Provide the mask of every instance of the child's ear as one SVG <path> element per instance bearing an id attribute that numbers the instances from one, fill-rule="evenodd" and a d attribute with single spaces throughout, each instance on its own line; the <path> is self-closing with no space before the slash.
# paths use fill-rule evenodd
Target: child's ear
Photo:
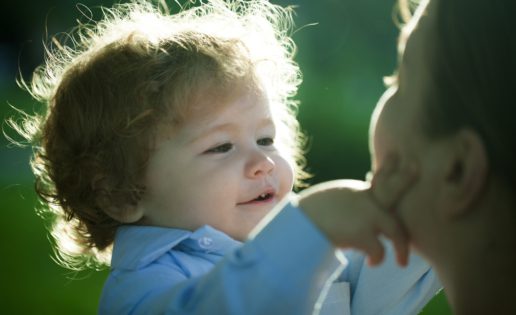
<path id="1" fill-rule="evenodd" d="M 143 216 L 143 208 L 137 204 L 132 204 L 126 203 L 122 205 L 114 205 L 113 200 L 104 196 L 97 198 L 97 205 L 109 216 L 115 220 L 122 223 L 133 223 L 139 221 Z"/>
<path id="2" fill-rule="evenodd" d="M 126 223 L 126 224 L 138 222 L 143 216 L 143 212 L 141 208 L 137 205 L 127 204 L 119 207 L 110 206 L 103 209 L 110 217 L 122 223 Z"/>
<path id="3" fill-rule="evenodd" d="M 478 133 L 470 129 L 462 129 L 454 135 L 446 157 L 445 171 L 441 189 L 440 188 L 439 210 L 445 216 L 452 219 L 465 215 L 473 209 L 473 204 L 477 201 L 485 186 L 488 172 L 488 162 L 487 153 L 483 142 Z"/>

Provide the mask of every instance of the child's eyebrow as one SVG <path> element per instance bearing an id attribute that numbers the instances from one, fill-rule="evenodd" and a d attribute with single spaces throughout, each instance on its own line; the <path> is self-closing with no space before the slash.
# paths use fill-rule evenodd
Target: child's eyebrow
<path id="1" fill-rule="evenodd" d="M 239 129 L 242 129 L 242 126 L 236 123 L 224 123 L 222 124 L 214 125 L 207 128 L 203 129 L 198 133 L 191 138 L 188 142 L 193 143 L 198 141 L 214 133 L 219 132 L 227 132 L 231 133 L 238 132 Z M 257 125 L 258 128 L 262 128 L 270 126 L 274 126 L 274 122 L 270 116 L 259 121 Z M 246 127 L 248 126 L 244 126 L 244 128 Z"/>
<path id="2" fill-rule="evenodd" d="M 235 130 L 236 129 L 236 125 L 232 123 L 225 123 L 223 124 L 216 125 L 206 128 L 202 128 L 200 132 L 196 133 L 188 142 L 193 143 L 198 141 L 208 136 L 213 133 L 218 132 L 231 132 Z"/>

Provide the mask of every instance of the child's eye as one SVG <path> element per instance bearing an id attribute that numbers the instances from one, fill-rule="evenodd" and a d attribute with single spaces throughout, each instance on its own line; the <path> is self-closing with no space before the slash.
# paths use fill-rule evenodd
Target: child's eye
<path id="1" fill-rule="evenodd" d="M 209 149 L 204 152 L 205 153 L 225 153 L 229 151 L 233 148 L 233 144 L 229 143 L 225 143 Z"/>
<path id="2" fill-rule="evenodd" d="M 257 144 L 261 146 L 270 146 L 274 144 L 274 139 L 269 137 L 265 137 L 267 138 L 262 138 L 257 140 Z"/>

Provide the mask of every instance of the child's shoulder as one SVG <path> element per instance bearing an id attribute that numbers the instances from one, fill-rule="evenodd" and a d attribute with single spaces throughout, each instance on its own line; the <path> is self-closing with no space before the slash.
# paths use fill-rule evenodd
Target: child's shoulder
<path id="1" fill-rule="evenodd" d="M 143 270 L 147 273 L 155 269 L 161 272 L 163 268 L 168 268 L 173 272 L 178 272 L 187 277 L 194 276 L 213 266 L 214 262 L 231 250 L 242 244 L 223 233 L 209 226 L 204 226 L 192 232 L 187 230 L 163 227 L 149 226 L 139 226 L 129 225 L 118 228 L 114 243 L 112 258 L 112 269 L 116 270 L 138 272 Z"/>

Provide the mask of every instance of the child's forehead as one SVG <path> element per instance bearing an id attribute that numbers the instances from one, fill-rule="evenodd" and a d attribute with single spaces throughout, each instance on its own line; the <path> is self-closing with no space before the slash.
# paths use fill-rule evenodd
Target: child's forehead
<path id="1" fill-rule="evenodd" d="M 269 102 L 267 93 L 261 87 L 254 83 L 250 82 L 234 82 L 234 84 L 221 88 L 218 86 L 210 86 L 196 90 L 185 106 L 186 110 L 185 120 L 192 119 L 197 119 L 201 118 L 211 120 L 226 110 L 231 106 L 236 106 L 236 107 L 248 105 L 255 106 L 259 105 L 268 107 Z M 243 98 L 249 102 L 242 102 Z"/>
<path id="2" fill-rule="evenodd" d="M 185 102 L 180 110 L 172 105 L 170 119 L 164 119 L 162 126 L 162 130 L 165 134 L 176 133 L 180 133 L 186 129 L 201 129 L 209 125 L 223 124 L 225 121 L 233 119 L 238 120 L 238 116 L 248 110 L 250 110 L 256 113 L 256 120 L 273 120 L 273 116 L 268 96 L 262 89 L 256 87 L 240 85 L 235 85 L 231 88 L 223 89 L 200 89 Z"/>

